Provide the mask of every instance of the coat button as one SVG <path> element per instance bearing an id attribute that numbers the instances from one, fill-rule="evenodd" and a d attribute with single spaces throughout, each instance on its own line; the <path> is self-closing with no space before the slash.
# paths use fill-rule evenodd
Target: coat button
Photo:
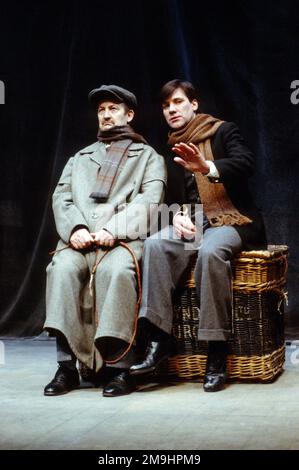
<path id="1" fill-rule="evenodd" d="M 95 213 L 92 213 L 91 218 L 93 219 L 97 219 L 98 217 L 99 216 Z"/>

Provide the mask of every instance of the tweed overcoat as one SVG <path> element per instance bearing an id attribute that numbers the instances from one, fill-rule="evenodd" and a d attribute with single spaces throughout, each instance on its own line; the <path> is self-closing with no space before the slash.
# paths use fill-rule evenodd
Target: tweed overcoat
<path id="1" fill-rule="evenodd" d="M 132 257 L 126 249 L 116 244 L 103 259 L 97 270 L 94 283 L 94 299 L 89 298 L 88 284 L 90 279 L 90 273 L 96 259 L 99 260 L 106 250 L 100 249 L 96 251 L 81 252 L 68 248 L 55 254 L 47 269 L 47 314 L 44 328 L 50 331 L 63 333 L 77 358 L 91 368 L 99 369 L 101 365 L 101 358 L 98 350 L 95 346 L 97 339 L 111 337 L 129 342 L 132 336 L 135 302 L 136 304 L 136 278 Z M 74 230 L 79 227 L 86 227 L 91 233 L 103 228 L 111 232 L 117 240 L 125 240 L 134 251 L 138 261 L 141 257 L 143 242 L 142 238 L 146 235 L 151 204 L 158 204 L 162 202 L 166 178 L 166 171 L 163 157 L 156 153 L 152 147 L 142 143 L 132 143 L 129 148 L 128 157 L 118 170 L 117 174 L 106 203 L 100 203 L 89 196 L 94 189 L 98 173 L 106 156 L 106 149 L 103 143 L 97 142 L 80 151 L 67 162 L 53 195 L 53 209 L 57 231 L 60 237 L 57 249 L 63 248 L 67 245 Z M 141 237 L 136 238 L 136 234 L 141 232 Z"/>

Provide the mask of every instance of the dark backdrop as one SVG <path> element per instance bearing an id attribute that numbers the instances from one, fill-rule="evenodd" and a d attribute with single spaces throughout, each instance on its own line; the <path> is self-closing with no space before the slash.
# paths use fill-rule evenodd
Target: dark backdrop
<path id="1" fill-rule="evenodd" d="M 94 141 L 97 129 L 96 117 L 87 104 L 87 93 L 98 85 L 113 83 L 127 87 L 138 95 L 140 107 L 135 125 L 159 151 L 165 138 L 165 131 L 155 99 L 163 82 L 177 77 L 190 79 L 198 86 L 202 99 L 202 109 L 224 119 L 236 121 L 257 158 L 257 172 L 252 181 L 252 188 L 265 217 L 269 242 L 290 246 L 288 327 L 299 326 L 299 297 L 297 283 L 299 264 L 298 233 L 299 229 L 298 196 L 299 107 L 290 103 L 291 82 L 299 78 L 298 47 L 298 3 L 294 1 L 232 1 L 210 2 L 198 0 L 106 1 L 93 2 L 34 2 L 2 2 L 0 12 L 0 78 L 5 84 L 5 104 L 0 106 L 0 145 L 1 159 L 0 192 L 1 256 L 0 273 L 1 295 L 0 334 L 32 335 L 40 333 L 45 315 L 44 297 L 45 281 L 45 268 L 50 259 L 48 252 L 55 247 L 57 239 L 51 209 L 51 195 L 65 162 L 74 152 Z"/>

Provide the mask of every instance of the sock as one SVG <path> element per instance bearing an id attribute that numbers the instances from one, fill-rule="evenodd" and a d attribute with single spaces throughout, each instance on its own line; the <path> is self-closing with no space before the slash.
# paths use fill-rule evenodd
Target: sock
<path id="1" fill-rule="evenodd" d="M 69 361 L 59 361 L 58 363 L 61 368 L 70 370 L 75 371 L 76 369 L 76 361 L 72 360 L 67 360 Z"/>
<path id="2" fill-rule="evenodd" d="M 116 367 L 111 367 L 107 366 L 107 374 L 109 378 L 109 380 L 111 380 L 118 375 L 123 372 L 128 371 L 128 369 Z"/>
<path id="3" fill-rule="evenodd" d="M 227 354 L 228 352 L 228 342 L 226 341 L 209 341 L 208 344 L 208 351 L 209 353 L 222 354 Z"/>

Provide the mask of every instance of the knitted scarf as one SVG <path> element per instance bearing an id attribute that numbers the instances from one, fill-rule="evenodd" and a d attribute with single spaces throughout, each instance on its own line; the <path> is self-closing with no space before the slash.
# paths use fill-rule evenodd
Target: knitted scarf
<path id="1" fill-rule="evenodd" d="M 124 125 L 122 126 L 115 126 L 110 129 L 102 131 L 103 130 L 99 130 L 97 136 L 99 141 L 106 143 L 127 139 L 131 139 L 134 142 L 141 142 L 147 144 L 147 142 L 141 134 L 135 133 L 134 129 L 129 125 Z"/>
<path id="2" fill-rule="evenodd" d="M 128 125 L 126 126 L 116 126 L 106 131 L 99 130 L 98 135 L 98 140 L 105 143 L 111 143 L 111 144 L 106 154 L 106 157 L 98 173 L 95 188 L 89 197 L 101 202 L 105 202 L 108 200 L 110 192 L 121 163 L 123 166 L 127 158 L 129 147 L 133 141 L 138 142 L 146 143 L 145 139 L 140 135 L 134 132 L 134 130 Z"/>
<path id="3" fill-rule="evenodd" d="M 204 212 L 208 218 L 211 226 L 234 225 L 244 225 L 252 222 L 252 220 L 241 214 L 231 201 L 226 191 L 225 186 L 221 183 L 211 183 L 208 178 L 197 171 L 195 175 L 198 189 L 202 203 L 204 208 Z M 200 151 L 206 160 L 210 161 L 214 161 L 210 140 L 214 135 L 223 122 L 223 121 L 206 114 L 199 114 L 181 129 L 169 133 L 169 137 L 168 144 L 172 146 L 176 143 L 182 142 L 187 143 L 191 142 L 198 146 Z"/>

